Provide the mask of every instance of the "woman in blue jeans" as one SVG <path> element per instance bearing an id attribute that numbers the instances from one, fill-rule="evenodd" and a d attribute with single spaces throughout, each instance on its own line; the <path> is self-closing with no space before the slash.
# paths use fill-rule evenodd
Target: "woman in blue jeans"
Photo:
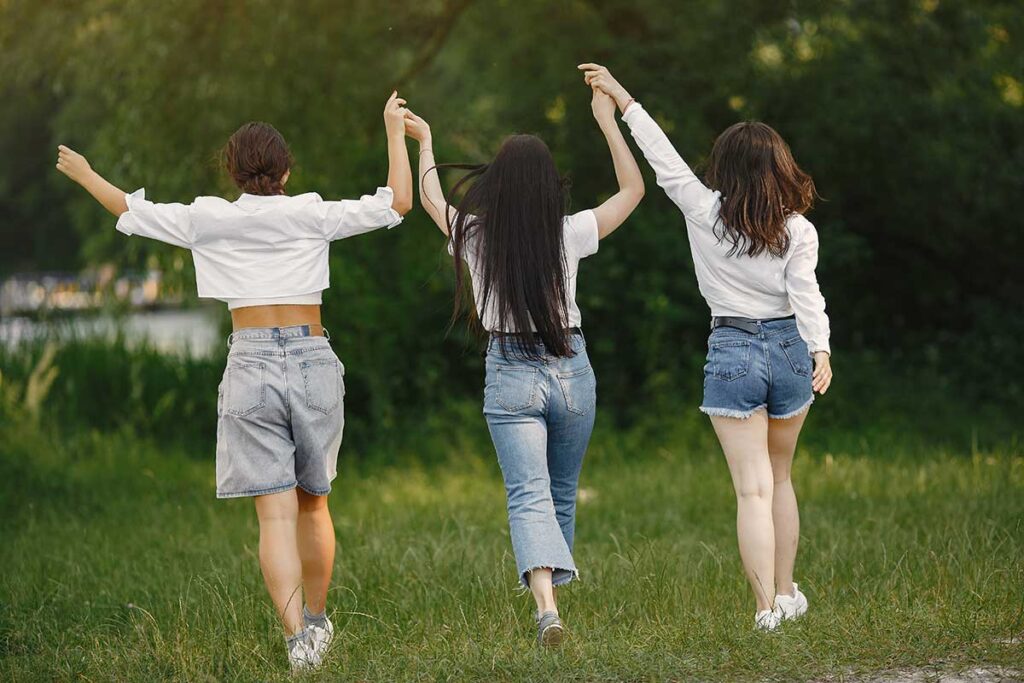
<path id="1" fill-rule="evenodd" d="M 709 416 L 727 460 L 737 498 L 737 529 L 740 553 L 756 601 L 755 628 L 769 631 L 805 613 L 809 603 L 792 579 L 799 534 L 799 517 L 790 472 L 797 439 L 816 390 L 824 395 L 831 382 L 829 323 L 815 273 L 819 241 L 814 227 L 804 216 L 816 197 L 813 179 L 799 168 L 782 136 L 762 122 L 750 121 L 733 124 L 716 139 L 708 161 L 704 185 L 682 159 L 658 124 L 605 68 L 596 64 L 581 64 L 587 84 L 612 95 L 641 150 L 656 173 L 658 183 L 683 214 L 699 287 L 711 310 L 712 317 L 701 411 Z"/>
<path id="2" fill-rule="evenodd" d="M 553 589 L 578 576 L 572 554 L 577 486 L 582 463 L 594 423 L 596 380 L 587 355 L 575 293 L 580 260 L 598 251 L 598 241 L 612 233 L 634 210 L 644 193 L 641 173 L 615 120 L 615 103 L 595 88 L 591 108 L 610 148 L 620 190 L 597 208 L 566 216 L 567 192 L 546 144 L 534 135 L 516 135 L 507 138 L 491 163 L 473 167 L 452 191 L 467 188 L 457 207 L 446 202 L 436 170 L 429 125 L 410 111 L 406 116 L 406 132 L 420 143 L 420 188 L 422 205 L 446 237 L 456 265 L 457 313 L 464 303 L 462 261 L 468 266 L 477 315 L 488 335 L 484 411 L 505 481 L 511 536 L 520 581 L 530 589 L 537 603 L 538 643 L 547 646 L 558 645 L 564 636 Z"/>

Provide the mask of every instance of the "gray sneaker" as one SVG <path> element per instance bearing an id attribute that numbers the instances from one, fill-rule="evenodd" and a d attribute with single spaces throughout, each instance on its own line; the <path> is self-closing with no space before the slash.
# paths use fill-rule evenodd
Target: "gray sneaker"
<path id="1" fill-rule="evenodd" d="M 538 644 L 543 647 L 557 647 L 561 645 L 564 637 L 564 629 L 561 620 L 556 612 L 546 612 L 537 618 L 538 626 Z"/>

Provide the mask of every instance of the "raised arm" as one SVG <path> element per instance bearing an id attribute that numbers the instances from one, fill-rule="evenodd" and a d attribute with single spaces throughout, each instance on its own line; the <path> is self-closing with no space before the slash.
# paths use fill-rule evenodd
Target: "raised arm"
<path id="1" fill-rule="evenodd" d="M 128 211 L 126 193 L 105 179 L 92 169 L 86 158 L 65 145 L 59 145 L 58 153 L 57 169 L 89 192 L 104 208 L 117 217 Z"/>
<path id="2" fill-rule="evenodd" d="M 385 105 L 384 115 L 387 138 L 389 166 L 387 185 L 393 192 L 392 208 L 403 217 L 412 208 L 412 183 L 410 163 L 405 140 L 405 100 L 399 97 L 395 90 Z"/>
<path id="3" fill-rule="evenodd" d="M 585 80 L 590 85 L 601 89 L 614 99 L 635 140 L 656 174 L 658 184 L 687 217 L 701 221 L 717 201 L 718 193 L 709 189 L 700 181 L 681 157 L 660 127 L 654 120 L 610 73 L 604 66 L 588 63 L 577 67 L 585 72 Z"/>
<path id="4" fill-rule="evenodd" d="M 440 182 L 432 149 L 433 145 L 430 127 L 426 121 L 412 112 L 406 111 L 406 131 L 408 135 L 419 142 L 419 159 L 418 180 L 421 205 L 444 235 L 449 235 L 449 220 L 454 221 L 455 208 L 449 208 L 449 216 L 445 215 L 447 204 Z"/>
<path id="5" fill-rule="evenodd" d="M 599 88 L 594 86 L 592 100 L 593 113 L 606 139 L 612 158 L 619 191 L 593 210 L 597 221 L 599 239 L 605 238 L 618 228 L 630 215 L 644 196 L 644 181 L 638 165 L 615 120 L 615 102 L 611 97 Z"/>
<path id="6" fill-rule="evenodd" d="M 85 157 L 61 144 L 58 149 L 57 169 L 82 186 L 108 211 L 118 217 L 116 229 L 127 235 L 138 235 L 185 248 L 192 248 L 193 238 L 189 206 L 178 203 L 154 203 L 146 200 L 144 188 L 129 195 L 105 179 L 93 170 Z"/>

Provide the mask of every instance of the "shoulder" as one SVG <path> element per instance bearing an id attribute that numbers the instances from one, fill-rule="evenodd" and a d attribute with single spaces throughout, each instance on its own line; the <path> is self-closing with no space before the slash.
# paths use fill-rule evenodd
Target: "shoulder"
<path id="1" fill-rule="evenodd" d="M 595 213 L 592 209 L 587 209 L 576 213 L 567 215 L 563 219 L 563 227 L 566 232 L 581 238 L 587 238 L 592 233 L 596 234 L 598 229 L 597 220 Z"/>
<path id="2" fill-rule="evenodd" d="M 806 218 L 803 214 L 797 213 L 791 213 L 787 219 L 786 226 L 790 233 L 791 239 L 797 241 L 817 239 L 817 232 L 813 223 Z"/>

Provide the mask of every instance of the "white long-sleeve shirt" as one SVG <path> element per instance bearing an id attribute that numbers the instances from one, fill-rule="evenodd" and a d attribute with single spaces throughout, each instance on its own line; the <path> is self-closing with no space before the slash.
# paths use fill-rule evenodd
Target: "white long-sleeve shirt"
<path id="1" fill-rule="evenodd" d="M 330 242 L 401 223 L 402 217 L 392 208 L 393 193 L 390 187 L 380 187 L 374 195 L 365 195 L 357 200 L 324 201 L 317 193 L 267 196 L 244 194 L 234 202 L 217 197 L 199 197 L 190 204 L 149 202 L 142 189 L 126 196 L 128 210 L 117 221 L 117 229 L 124 234 L 144 236 L 191 250 L 195 267 L 198 297 L 224 300 L 231 309 L 245 306 L 275 304 L 320 304 L 323 290 L 329 286 L 328 254 Z"/>
<path id="2" fill-rule="evenodd" d="M 683 160 L 660 127 L 638 102 L 632 102 L 622 117 L 656 175 L 658 184 L 683 213 L 699 288 L 714 317 L 729 316 L 759 319 L 786 317 L 795 314 L 798 329 L 810 352 L 829 351 L 829 322 L 815 274 L 818 255 L 818 238 L 814 225 L 800 214 L 794 213 L 786 220 L 791 242 L 789 250 L 781 257 L 764 254 L 753 257 L 740 254 L 730 256 L 731 242 L 721 240 L 714 234 L 721 204 L 720 193 L 705 187 Z"/>

